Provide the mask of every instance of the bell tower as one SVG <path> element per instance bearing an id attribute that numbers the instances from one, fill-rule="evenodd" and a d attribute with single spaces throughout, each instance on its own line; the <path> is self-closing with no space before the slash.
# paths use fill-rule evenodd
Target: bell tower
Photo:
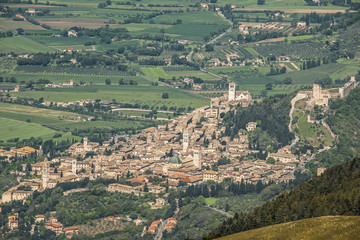
<path id="1" fill-rule="evenodd" d="M 231 101 L 235 100 L 236 86 L 237 85 L 233 82 L 229 83 L 229 90 L 228 97 L 228 101 Z"/>

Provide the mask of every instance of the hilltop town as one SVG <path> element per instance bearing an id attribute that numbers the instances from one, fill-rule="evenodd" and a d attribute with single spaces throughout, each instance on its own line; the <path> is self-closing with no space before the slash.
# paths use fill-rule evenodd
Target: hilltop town
<path id="1" fill-rule="evenodd" d="M 213 98 L 210 105 L 197 109 L 190 113 L 179 117 L 167 124 L 145 129 L 137 134 L 126 136 L 116 136 L 101 144 L 94 142 L 89 142 L 87 136 L 80 142 L 73 144 L 63 156 L 49 160 L 45 157 L 45 161 L 32 164 L 30 174 L 41 176 L 41 178 L 21 182 L 20 186 L 31 186 L 31 191 L 18 190 L 19 186 L 15 186 L 2 195 L 2 202 L 26 199 L 33 191 L 54 188 L 58 183 L 79 181 L 86 178 L 92 180 L 98 178 L 113 179 L 117 180 L 125 176 L 130 180 L 128 185 L 115 183 L 108 186 L 108 191 L 143 193 L 145 185 L 148 191 L 156 193 L 165 192 L 165 187 L 152 183 L 151 179 L 158 178 L 162 182 L 167 182 L 169 187 L 176 187 L 181 186 L 185 183 L 192 185 L 210 180 L 220 182 L 227 178 L 236 183 L 278 182 L 287 182 L 295 179 L 294 173 L 300 160 L 305 160 L 292 153 L 291 145 L 284 146 L 275 153 L 268 153 L 267 160 L 253 159 L 247 159 L 243 157 L 259 152 L 249 148 L 248 134 L 257 128 L 257 122 L 250 122 L 232 139 L 224 134 L 226 128 L 221 125 L 223 116 L 236 105 L 246 107 L 254 103 L 248 91 L 236 91 L 236 83 L 230 83 L 228 94 L 218 98 Z M 337 91 L 331 93 L 327 90 L 322 90 L 320 86 L 314 84 L 312 91 L 299 92 L 294 101 L 307 98 L 307 107 L 311 108 L 315 105 L 326 107 L 330 97 L 345 97 L 357 84 L 353 76 L 350 81 Z M 0 153 L 2 157 L 26 156 L 35 152 L 41 156 L 42 149 L 37 150 L 29 147 L 18 149 L 13 149 L 9 151 L 1 150 Z M 22 172 L 13 172 L 20 176 L 25 174 L 26 167 L 24 164 Z"/>
<path id="2" fill-rule="evenodd" d="M 164 125 L 145 129 L 139 133 L 132 135 L 116 136 L 100 144 L 96 142 L 90 142 L 86 136 L 82 141 L 72 144 L 63 155 L 49 160 L 44 155 L 44 161 L 35 163 L 30 167 L 24 164 L 23 171 L 13 171 L 19 178 L 20 184 L 11 188 L 2 194 L 1 202 L 5 203 L 17 200 L 25 200 L 36 191 L 43 191 L 48 188 L 54 188 L 59 183 L 76 182 L 87 178 L 91 180 L 99 178 L 119 180 L 125 178 L 127 184 L 113 183 L 108 185 L 107 191 L 112 192 L 133 193 L 142 196 L 148 192 L 155 193 L 164 193 L 169 188 L 176 188 L 180 186 L 197 184 L 209 181 L 221 182 L 225 179 L 230 179 L 235 183 L 255 184 L 259 182 L 266 184 L 271 182 L 278 183 L 286 183 L 295 179 L 294 173 L 299 167 L 299 163 L 306 161 L 306 157 L 294 155 L 292 149 L 298 138 L 290 145 L 283 146 L 276 152 L 269 152 L 265 160 L 248 157 L 260 151 L 251 149 L 248 137 L 250 132 L 256 130 L 258 122 L 250 122 L 232 138 L 223 134 L 226 130 L 222 123 L 224 115 L 236 106 L 247 107 L 255 102 L 248 91 L 236 91 L 236 83 L 230 83 L 228 93 L 221 97 L 211 99 L 211 105 L 199 108 L 188 114 L 179 117 Z M 314 84 L 312 91 L 300 91 L 292 101 L 293 106 L 300 99 L 306 99 L 306 108 L 310 111 L 316 106 L 326 109 L 330 98 L 344 98 L 358 84 L 353 76 L 343 87 L 335 90 L 324 90 L 318 85 Z M 25 147 L 17 149 L 0 150 L 0 154 L 3 160 L 10 160 L 15 157 L 24 157 L 34 154 L 43 156 L 42 148 L 36 149 L 29 147 Z M 47 228 L 59 234 L 64 232 L 69 237 L 78 231 L 78 227 L 63 228 L 61 223 L 49 219 L 45 224 Z M 144 233 L 154 234 L 162 221 L 157 220 L 148 229 L 144 228 Z M 170 233 L 177 223 L 170 218 L 164 222 L 165 229 Z M 9 221 L 9 229 L 17 228 L 18 216 L 10 216 Z M 160 208 L 165 205 L 165 200 L 159 197 L 151 207 L 155 209 Z M 29 174 L 39 177 L 30 180 L 22 178 L 27 170 Z M 68 191 L 73 192 L 89 191 L 81 188 Z M 318 168 L 318 174 L 324 172 L 325 168 Z M 43 218 L 43 214 L 36 217 Z"/>

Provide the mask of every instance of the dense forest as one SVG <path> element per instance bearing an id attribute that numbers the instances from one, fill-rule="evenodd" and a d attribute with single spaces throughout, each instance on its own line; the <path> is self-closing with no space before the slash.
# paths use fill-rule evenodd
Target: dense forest
<path id="1" fill-rule="evenodd" d="M 264 135 L 269 135 L 273 140 L 273 144 L 275 148 L 289 144 L 295 135 L 289 132 L 288 126 L 289 122 L 289 116 L 288 116 L 291 106 L 290 101 L 295 95 L 291 94 L 289 95 L 277 95 L 266 98 L 261 102 L 257 103 L 246 108 L 239 106 L 236 107 L 236 112 L 233 110 L 225 114 L 223 118 L 226 129 L 225 131 L 225 135 L 234 138 L 240 129 L 245 129 L 248 122 L 257 122 L 262 131 L 255 139 L 255 149 L 262 145 L 261 140 L 265 139 Z"/>
<path id="2" fill-rule="evenodd" d="M 308 218 L 332 215 L 360 215 L 360 158 L 356 158 L 348 162 L 327 170 L 320 176 L 313 177 L 311 181 L 303 184 L 289 192 L 285 192 L 280 195 L 274 200 L 268 202 L 261 207 L 259 207 L 247 213 L 236 214 L 233 218 L 227 220 L 219 227 L 203 239 L 210 239 L 239 232 L 271 225 Z"/>

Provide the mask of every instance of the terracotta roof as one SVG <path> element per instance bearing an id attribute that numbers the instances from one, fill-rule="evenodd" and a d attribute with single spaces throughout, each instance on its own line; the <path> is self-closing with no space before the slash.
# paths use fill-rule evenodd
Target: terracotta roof
<path id="1" fill-rule="evenodd" d="M 77 230 L 80 228 L 77 226 L 70 226 L 72 227 L 67 227 L 63 229 L 64 232 L 68 231 Z"/>

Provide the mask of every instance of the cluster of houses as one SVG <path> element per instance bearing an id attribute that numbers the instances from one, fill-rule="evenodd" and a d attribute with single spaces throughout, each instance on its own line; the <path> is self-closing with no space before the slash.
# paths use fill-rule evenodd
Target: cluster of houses
<path id="1" fill-rule="evenodd" d="M 34 179 L 30 181 L 24 181 L 20 184 L 28 187 L 24 190 L 20 185 L 8 190 L 3 196 L 3 202 L 25 199 L 34 191 L 54 187 L 59 183 L 79 181 L 85 178 L 94 179 L 98 178 L 117 179 L 126 176 L 127 184 L 114 183 L 108 186 L 107 190 L 113 192 L 144 194 L 148 192 L 158 193 L 166 191 L 164 187 L 158 185 L 159 181 L 168 184 L 170 188 L 185 184 L 197 184 L 209 180 L 220 181 L 229 177 L 235 182 L 243 181 L 251 183 L 272 181 L 277 182 L 285 182 L 294 179 L 295 164 L 298 160 L 296 156 L 292 155 L 290 149 L 281 150 L 277 153 L 272 153 L 268 156 L 276 160 L 276 164 L 270 164 L 263 160 L 249 160 L 239 162 L 238 158 L 258 151 L 249 149 L 248 133 L 256 129 L 258 123 L 250 122 L 232 139 L 224 135 L 225 127 L 220 127 L 222 120 L 221 115 L 229 111 L 231 106 L 238 105 L 245 107 L 249 106 L 253 101 L 249 92 L 236 90 L 236 83 L 229 83 L 229 94 L 211 100 L 211 105 L 197 109 L 191 113 L 181 116 L 167 124 L 145 129 L 140 133 L 124 137 L 119 136 L 104 142 L 100 145 L 85 138 L 81 142 L 73 144 L 67 151 L 69 156 L 59 157 L 32 164 L 30 174 L 41 175 L 41 179 Z M 208 171 L 219 159 L 224 157 L 230 159 L 230 164 L 219 166 L 217 171 Z M 111 155 L 103 153 L 111 151 Z M 92 156 L 87 156 L 90 151 Z M 158 181 L 154 181 L 157 177 Z"/>
<path id="2" fill-rule="evenodd" d="M 37 154 L 38 152 L 39 151 L 31 147 L 25 146 L 26 147 L 18 148 L 10 148 L 10 150 L 8 150 L 0 149 L 0 157 L 4 157 L 2 159 L 2 161 L 7 160 L 5 161 L 10 161 L 10 158 L 15 157 L 23 157 L 28 156 L 32 154 Z M 41 148 L 40 151 L 41 153 Z"/>
<path id="3" fill-rule="evenodd" d="M 162 231 L 166 231 L 170 233 L 175 229 L 177 222 L 177 220 L 175 218 L 171 217 L 166 220 L 165 221 L 166 224 Z M 157 220 L 153 221 L 147 230 L 147 232 L 153 235 L 157 232 L 157 230 L 163 221 L 163 220 L 159 219 L 161 220 Z"/>
<path id="4" fill-rule="evenodd" d="M 58 235 L 64 233 L 66 237 L 71 238 L 74 234 L 78 234 L 79 228 L 78 226 L 63 227 L 63 224 L 60 223 L 56 217 L 49 217 L 46 222 L 46 218 L 45 215 L 36 215 L 35 218 L 35 223 L 44 223 L 46 229 L 48 229 L 56 233 L 56 235 Z"/>
<path id="5" fill-rule="evenodd" d="M 66 87 L 73 87 L 74 85 L 74 81 L 72 80 L 68 81 L 70 82 L 58 83 L 54 83 L 46 84 L 45 87 L 57 88 Z"/>
<path id="6" fill-rule="evenodd" d="M 56 233 L 56 235 L 63 234 L 68 238 L 71 238 L 74 234 L 78 234 L 79 228 L 78 226 L 63 227 L 63 226 L 58 220 L 56 217 L 49 217 L 47 220 L 45 215 L 35 215 L 35 222 L 36 223 L 32 225 L 31 235 L 34 231 L 35 224 L 39 224 L 44 223 L 45 228 L 50 230 Z M 8 216 L 8 226 L 11 231 L 18 229 L 19 225 L 19 215 L 20 214 L 16 213 L 13 215 Z"/>

